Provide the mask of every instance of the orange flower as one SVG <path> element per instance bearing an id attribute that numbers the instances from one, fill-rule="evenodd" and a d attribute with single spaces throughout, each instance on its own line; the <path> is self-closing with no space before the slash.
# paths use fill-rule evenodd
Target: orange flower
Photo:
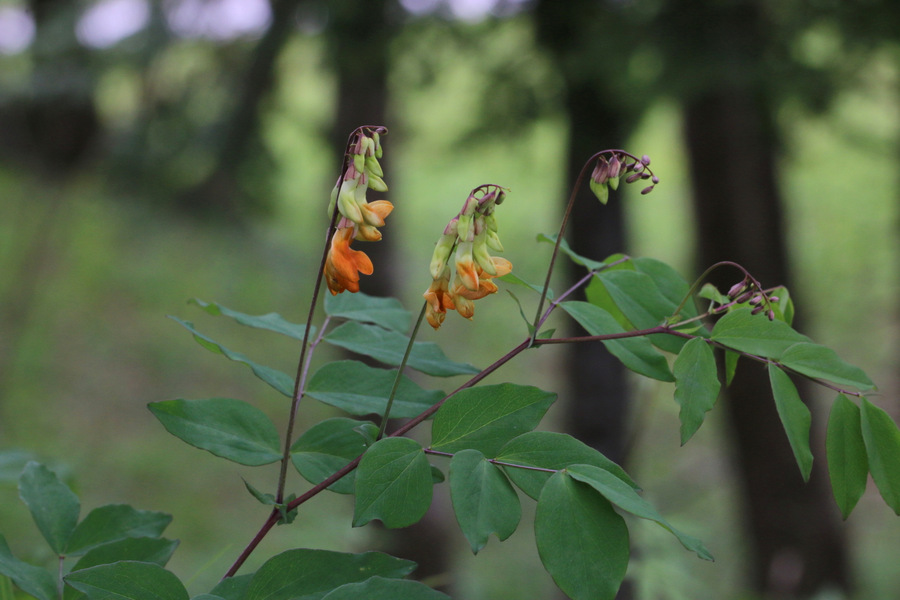
<path id="1" fill-rule="evenodd" d="M 359 291 L 359 282 L 360 274 L 371 275 L 374 269 L 372 262 L 364 252 L 351 249 L 350 245 L 355 235 L 355 227 L 351 226 L 338 229 L 333 236 L 330 249 L 327 256 L 324 271 L 327 284 L 332 296 L 347 290 L 354 293 Z"/>
<path id="2" fill-rule="evenodd" d="M 452 289 L 448 289 L 450 274 L 450 270 L 448 266 L 439 278 L 434 280 L 424 295 L 428 305 L 426 309 L 426 319 L 435 330 L 439 329 L 445 317 L 447 310 L 456 310 L 463 317 L 471 320 L 474 315 L 474 301 L 485 297 L 498 291 L 498 287 L 491 279 L 510 273 L 512 269 L 511 263 L 506 259 L 498 257 L 491 257 L 494 267 L 498 274 L 494 275 L 487 274 L 478 264 L 474 266 L 478 282 L 478 289 L 474 290 L 468 289 L 459 276 L 454 277 Z"/>

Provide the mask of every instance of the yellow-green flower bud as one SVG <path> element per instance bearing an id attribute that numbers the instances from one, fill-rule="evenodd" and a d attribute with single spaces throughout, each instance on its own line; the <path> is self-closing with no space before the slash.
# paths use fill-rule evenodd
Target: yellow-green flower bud
<path id="1" fill-rule="evenodd" d="M 375 158 L 379 159 L 382 158 L 383 150 L 380 141 L 380 134 L 374 131 L 372 137 L 375 145 L 374 154 Z"/>
<path id="2" fill-rule="evenodd" d="M 331 218 L 334 213 L 334 211 L 338 196 L 339 195 L 342 182 L 342 180 L 340 177 L 331 192 L 327 211 L 327 215 Z"/>
<path id="3" fill-rule="evenodd" d="M 367 183 L 368 187 L 372 189 L 376 192 L 384 192 L 388 191 L 388 186 L 381 177 L 371 172 L 367 172 Z"/>
<path id="4" fill-rule="evenodd" d="M 352 157 L 354 167 L 358 173 L 363 173 L 365 170 L 365 156 L 362 154 L 353 154 Z"/>
<path id="5" fill-rule="evenodd" d="M 355 198 L 355 191 L 361 187 L 356 185 L 354 181 L 344 186 L 338 196 L 338 207 L 341 214 L 354 223 L 363 223 L 363 218 L 359 206 Z"/>
<path id="6" fill-rule="evenodd" d="M 473 257 L 483 271 L 492 276 L 496 276 L 496 270 L 493 263 L 492 258 L 488 251 L 486 240 L 486 234 L 483 232 L 476 236 L 473 243 L 473 247 L 472 251 Z"/>
<path id="7" fill-rule="evenodd" d="M 430 272 L 434 280 L 438 278 L 444 270 L 456 240 L 456 235 L 445 234 L 440 237 L 437 243 L 434 250 L 430 266 Z"/>
<path id="8" fill-rule="evenodd" d="M 498 235 L 496 231 L 488 229 L 486 235 L 486 242 L 488 247 L 495 251 L 499 252 L 503 252 L 503 247 Z"/>
<path id="9" fill-rule="evenodd" d="M 379 163 L 377 158 L 373 155 L 367 155 L 365 159 L 365 171 L 371 175 L 375 175 L 379 177 L 383 177 L 384 175 L 383 170 Z"/>
<path id="10" fill-rule="evenodd" d="M 460 214 L 458 218 L 457 229 L 457 234 L 460 241 L 463 242 L 472 241 L 474 238 L 474 226 L 472 214 Z"/>

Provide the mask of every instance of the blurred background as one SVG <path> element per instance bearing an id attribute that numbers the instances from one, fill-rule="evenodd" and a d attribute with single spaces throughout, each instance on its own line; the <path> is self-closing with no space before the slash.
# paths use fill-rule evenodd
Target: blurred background
<path id="1" fill-rule="evenodd" d="M 505 253 L 522 279 L 541 281 L 551 252 L 535 235 L 555 232 L 574 175 L 592 152 L 619 147 L 650 156 L 662 183 L 648 197 L 624 189 L 602 208 L 585 193 L 571 226 L 570 242 L 582 253 L 598 259 L 617 251 L 664 260 L 691 280 L 717 259 L 741 262 L 766 285 L 788 284 L 798 305 L 797 327 L 865 369 L 880 388 L 876 403 L 900 418 L 898 400 L 898 165 L 900 161 L 900 4 L 886 0 L 782 2 L 764 0 L 0 0 L 0 483 L 0 528 L 20 559 L 49 561 L 14 487 L 22 461 L 37 457 L 67 477 L 87 510 L 117 501 L 175 515 L 166 536 L 183 540 L 170 565 L 196 595 L 215 584 L 268 514 L 245 490 L 241 477 L 265 492 L 274 487 L 277 469 L 235 466 L 171 439 L 145 408 L 153 400 L 223 396 L 249 400 L 283 424 L 288 406 L 245 368 L 202 350 L 167 314 L 194 321 L 199 330 L 264 364 L 292 373 L 299 351 L 290 341 L 217 319 L 185 303 L 194 296 L 252 314 L 277 312 L 296 322 L 304 321 L 327 223 L 325 208 L 348 133 L 362 123 L 388 125 L 383 162 L 394 208 L 381 243 L 371 246 L 377 271 L 361 285 L 371 295 L 395 295 L 415 311 L 427 286 L 431 246 L 473 186 L 492 182 L 512 189 L 499 214 Z M 900 522 L 871 488 L 847 522 L 841 522 L 828 488 L 821 438 L 832 394 L 802 389 L 813 410 L 816 468 L 810 485 L 803 484 L 760 374 L 747 364 L 697 437 L 680 450 L 676 407 L 670 386 L 631 378 L 599 346 L 534 350 L 493 377 L 560 391 L 546 425 L 571 432 L 623 464 L 670 522 L 704 540 L 718 562 L 702 563 L 656 526 L 630 521 L 635 552 L 621 597 L 651 600 L 794 598 L 889 600 L 900 597 Z M 516 534 L 473 557 L 454 522 L 445 484 L 437 486 L 434 507 L 422 524 L 401 533 L 349 528 L 352 499 L 326 493 L 307 505 L 293 526 L 278 528 L 250 560 L 248 571 L 280 549 L 302 546 L 358 551 L 374 547 L 419 560 L 419 576 L 464 600 L 561 597 L 539 563 L 527 514 Z M 487 366 L 527 333 L 512 298 L 502 292 L 479 303 L 473 323 L 450 314 L 441 331 L 422 334 L 443 344 L 450 357 Z M 301 427 L 335 413 L 310 401 L 303 406 Z M 725 274 L 716 281 L 727 288 L 739 277 Z M 515 289 L 531 312 L 536 300 Z M 558 290 L 574 273 L 558 273 Z M 449 390 L 454 381 L 426 382 Z"/>

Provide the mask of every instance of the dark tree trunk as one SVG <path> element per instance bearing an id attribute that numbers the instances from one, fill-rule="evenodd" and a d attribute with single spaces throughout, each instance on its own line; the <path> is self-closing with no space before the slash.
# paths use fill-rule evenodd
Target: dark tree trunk
<path id="1" fill-rule="evenodd" d="M 565 86 L 563 103 L 569 122 L 569 137 L 566 152 L 566 185 L 571 187 L 588 158 L 598 151 L 612 147 L 621 147 L 629 133 L 629 120 L 608 87 L 607 72 L 597 63 L 597 57 L 612 51 L 584 40 L 597 40 L 598 31 L 615 28 L 615 17 L 593 2 L 564 3 L 548 0 L 536 3 L 535 12 L 538 39 L 554 59 Z M 567 346 L 563 375 L 569 391 L 565 421 L 565 430 L 619 464 L 626 460 L 627 435 L 626 428 L 630 394 L 623 365 L 600 344 L 575 344 Z M 625 241 L 622 204 L 614 191 L 606 206 L 596 201 L 583 184 L 581 196 L 575 203 L 569 223 L 567 237 L 573 249 L 579 254 L 600 260 L 611 254 L 625 251 Z M 584 270 L 564 259 L 558 264 L 566 269 L 568 283 L 573 284 L 584 275 Z M 628 600 L 634 596 L 632 586 L 626 581 L 617 596 L 617 600 Z M 563 200 L 568 201 L 568 188 Z"/>
<path id="2" fill-rule="evenodd" d="M 808 597 L 827 588 L 849 589 L 849 576 L 842 532 L 838 527 L 821 468 L 815 468 L 809 485 L 804 484 L 774 406 L 767 374 L 756 365 L 743 360 L 727 393 L 727 404 L 745 504 L 747 532 L 752 546 L 751 576 L 754 589 L 769 598 Z M 686 106 L 686 132 L 694 191 L 699 244 L 697 258 L 702 268 L 720 260 L 732 260 L 745 266 L 766 286 L 790 284 L 780 197 L 775 176 L 777 146 L 770 117 L 763 102 L 744 89 L 719 89 L 694 98 Z M 734 273 L 722 274 L 713 280 L 725 289 L 740 278 Z"/>

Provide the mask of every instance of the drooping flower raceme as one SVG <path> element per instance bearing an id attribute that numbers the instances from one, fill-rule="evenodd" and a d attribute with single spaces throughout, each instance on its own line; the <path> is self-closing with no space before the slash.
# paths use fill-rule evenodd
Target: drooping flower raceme
<path id="1" fill-rule="evenodd" d="M 366 195 L 369 188 L 381 193 L 388 189 L 383 179 L 383 172 L 378 160 L 383 155 L 379 135 L 385 131 L 382 127 L 372 130 L 361 128 L 356 132 L 356 138 L 350 145 L 345 168 L 332 193 L 328 209 L 329 216 L 334 215 L 335 205 L 340 215 L 324 267 L 326 283 L 333 296 L 344 291 L 358 292 L 360 274 L 371 275 L 374 269 L 372 262 L 364 252 L 351 249 L 350 244 L 355 240 L 376 242 L 383 237 L 378 228 L 385 224 L 385 219 L 393 209 L 393 205 L 386 200 L 368 201 Z"/>
<path id="2" fill-rule="evenodd" d="M 474 314 L 474 301 L 496 292 L 498 288 L 492 279 L 510 273 L 513 267 L 508 260 L 490 255 L 489 250 L 502 251 L 502 245 L 497 234 L 497 224 L 493 209 L 505 199 L 505 190 L 496 185 L 483 185 L 470 192 L 460 213 L 449 222 L 435 248 L 430 267 L 433 281 L 424 295 L 427 302 L 426 319 L 434 329 L 439 329 L 448 310 L 456 310 L 462 316 L 470 320 Z"/>

